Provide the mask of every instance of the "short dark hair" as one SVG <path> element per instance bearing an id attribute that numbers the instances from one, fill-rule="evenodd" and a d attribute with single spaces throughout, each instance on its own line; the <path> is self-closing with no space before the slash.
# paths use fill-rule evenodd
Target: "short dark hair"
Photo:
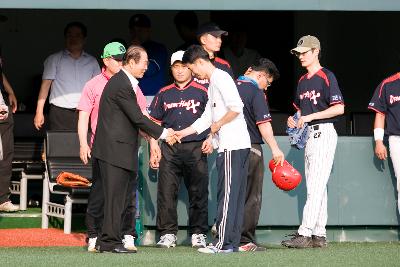
<path id="1" fill-rule="evenodd" d="M 83 23 L 76 21 L 72 22 L 71 22 L 66 25 L 64 29 L 64 37 L 65 37 L 69 29 L 73 27 L 76 27 L 80 29 L 84 37 L 87 37 L 87 30 L 86 26 Z"/>
<path id="2" fill-rule="evenodd" d="M 208 61 L 210 61 L 209 55 L 204 49 L 201 45 L 192 45 L 188 47 L 188 48 L 185 52 L 182 59 L 182 63 L 185 64 L 192 64 L 198 59 L 202 59 Z"/>
<path id="3" fill-rule="evenodd" d="M 133 45 L 129 46 L 123 58 L 123 65 L 127 65 L 129 62 L 129 61 L 133 59 L 135 63 L 138 63 L 140 61 L 141 57 L 141 52 L 145 52 L 146 54 L 146 50 L 141 46 L 137 45 Z"/>
<path id="4" fill-rule="evenodd" d="M 194 11 L 180 11 L 175 15 L 174 19 L 174 23 L 176 26 L 177 27 L 181 25 L 186 25 L 189 29 L 193 30 L 197 30 L 199 22 L 196 14 Z"/>
<path id="5" fill-rule="evenodd" d="M 253 70 L 256 71 L 263 71 L 268 74 L 272 76 L 274 80 L 275 80 L 279 79 L 280 75 L 280 74 L 275 64 L 270 60 L 266 58 L 261 58 L 257 60 L 249 67 Z"/>

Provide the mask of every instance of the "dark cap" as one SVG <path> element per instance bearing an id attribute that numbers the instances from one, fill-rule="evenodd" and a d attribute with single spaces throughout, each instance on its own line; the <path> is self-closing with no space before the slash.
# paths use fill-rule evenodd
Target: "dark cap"
<path id="1" fill-rule="evenodd" d="M 228 34 L 228 32 L 220 29 L 218 25 L 212 22 L 208 22 L 210 23 L 206 23 L 200 26 L 197 32 L 197 37 L 201 37 L 203 35 L 207 33 L 213 35 L 214 37 L 218 37 L 222 35 L 227 36 Z"/>
<path id="2" fill-rule="evenodd" d="M 134 27 L 138 27 L 149 28 L 151 27 L 151 22 L 148 16 L 147 16 L 143 14 L 136 14 L 131 17 L 129 21 L 129 27 L 130 29 Z"/>

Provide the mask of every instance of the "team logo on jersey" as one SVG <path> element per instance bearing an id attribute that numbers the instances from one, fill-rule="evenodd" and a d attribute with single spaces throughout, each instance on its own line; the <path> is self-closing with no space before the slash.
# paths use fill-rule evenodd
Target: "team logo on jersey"
<path id="1" fill-rule="evenodd" d="M 192 99 L 187 101 L 181 100 L 180 102 L 176 103 L 168 103 L 168 104 L 164 102 L 164 109 L 166 110 L 174 108 L 186 108 L 187 111 L 192 110 L 193 114 L 196 114 L 197 112 L 196 107 L 200 106 L 200 102 L 199 101 L 195 102 L 196 101 Z"/>
<path id="2" fill-rule="evenodd" d="M 201 79 L 201 80 L 195 77 L 194 76 L 194 81 L 200 84 L 205 85 L 203 84 L 208 84 L 209 82 L 209 80 L 207 79 Z"/>
<path id="3" fill-rule="evenodd" d="M 389 100 L 390 104 L 392 104 L 396 102 L 400 101 L 400 96 L 396 96 L 390 95 L 390 99 Z"/>
<path id="4" fill-rule="evenodd" d="M 311 99 L 309 100 L 314 102 L 312 103 L 315 105 L 317 105 L 317 98 L 321 96 L 319 92 L 316 93 L 315 90 L 311 90 L 313 91 L 307 91 L 302 94 L 300 94 L 300 100 L 307 99 Z"/>

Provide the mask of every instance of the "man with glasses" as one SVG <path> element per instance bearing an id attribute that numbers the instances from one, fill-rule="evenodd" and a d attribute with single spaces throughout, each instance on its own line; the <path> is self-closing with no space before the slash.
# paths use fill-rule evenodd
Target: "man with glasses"
<path id="1" fill-rule="evenodd" d="M 87 30 L 86 26 L 79 22 L 71 22 L 64 28 L 65 48 L 66 49 L 51 55 L 45 60 L 42 81 L 38 98 L 36 112 L 34 119 L 34 125 L 39 130 L 43 125 L 45 121 L 43 113 L 45 103 L 49 93 L 50 108 L 48 118 L 48 126 L 49 130 L 72 130 L 76 131 L 78 118 L 76 108 L 80 98 L 82 90 L 86 82 L 101 72 L 97 60 L 83 50 L 87 34 Z"/>
<path id="2" fill-rule="evenodd" d="M 303 37 L 297 42 L 297 47 L 291 50 L 291 53 L 296 55 L 300 62 L 301 66 L 307 70 L 307 73 L 301 77 L 298 83 L 297 89 L 293 105 L 296 109 L 299 118 L 297 122 L 290 116 L 287 122 L 288 127 L 293 128 L 302 128 L 304 123 L 308 123 L 309 137 L 306 144 L 304 157 L 305 163 L 305 171 L 307 191 L 307 199 L 303 211 L 302 223 L 297 231 L 290 240 L 282 241 L 282 245 L 291 248 L 300 248 L 323 247 L 327 246 L 326 238 L 327 208 L 327 185 L 332 167 L 337 143 L 337 134 L 333 124 L 339 116 L 344 113 L 344 103 L 342 95 L 335 76 L 332 72 L 321 66 L 319 61 L 321 50 L 320 42 L 316 37 L 308 35 Z"/>
<path id="3" fill-rule="evenodd" d="M 246 197 L 245 202 L 244 216 L 239 251 L 243 252 L 250 251 L 265 251 L 266 249 L 257 245 L 255 235 L 256 227 L 258 223 L 262 201 L 262 192 L 264 173 L 264 162 L 263 153 L 261 145 L 265 142 L 269 145 L 274 160 L 276 164 L 282 164 L 284 160 L 284 155 L 278 146 L 274 136 L 270 121 L 271 117 L 266 97 L 263 91 L 266 91 L 273 81 L 279 79 L 279 72 L 274 63 L 265 58 L 261 58 L 251 65 L 247 70 L 243 76 L 239 76 L 236 82 L 236 85 L 244 105 L 243 111 L 251 141 L 251 146 L 249 158 L 249 169 L 247 179 Z"/>
<path id="4" fill-rule="evenodd" d="M 191 135 L 182 139 L 180 144 L 176 144 L 172 147 L 164 142 L 160 143 L 162 155 L 159 165 L 159 170 L 157 192 L 157 229 L 161 235 L 157 247 L 168 248 L 176 246 L 178 228 L 177 203 L 179 188 L 182 178 L 188 191 L 189 201 L 188 215 L 189 219 L 189 233 L 191 237 L 192 247 L 206 247 L 206 240 L 208 229 L 208 178 L 207 155 L 213 152 L 211 137 L 207 138 L 208 131 L 198 135 Z M 174 83 L 163 88 L 156 95 L 150 107 L 150 116 L 164 127 L 176 130 L 181 130 L 189 126 L 203 114 L 208 98 L 206 88 L 193 81 L 191 71 L 182 61 L 184 51 L 177 51 L 171 55 L 171 72 L 174 79 Z M 151 167 L 158 168 L 158 161 L 153 154 L 151 155 Z"/>

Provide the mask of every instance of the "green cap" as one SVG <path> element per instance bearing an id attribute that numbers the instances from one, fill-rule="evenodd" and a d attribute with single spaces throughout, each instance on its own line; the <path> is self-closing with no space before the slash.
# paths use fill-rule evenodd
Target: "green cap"
<path id="1" fill-rule="evenodd" d="M 290 52 L 293 54 L 297 52 L 298 53 L 303 53 L 315 48 L 321 49 L 320 47 L 320 43 L 318 39 L 314 36 L 308 35 L 300 38 L 297 44 L 297 47 L 292 49 Z"/>
<path id="2" fill-rule="evenodd" d="M 103 54 L 101 56 L 102 59 L 111 57 L 115 59 L 116 60 L 122 60 L 125 54 L 126 50 L 124 46 L 121 43 L 117 42 L 110 42 L 112 43 L 108 43 L 104 48 Z"/>

